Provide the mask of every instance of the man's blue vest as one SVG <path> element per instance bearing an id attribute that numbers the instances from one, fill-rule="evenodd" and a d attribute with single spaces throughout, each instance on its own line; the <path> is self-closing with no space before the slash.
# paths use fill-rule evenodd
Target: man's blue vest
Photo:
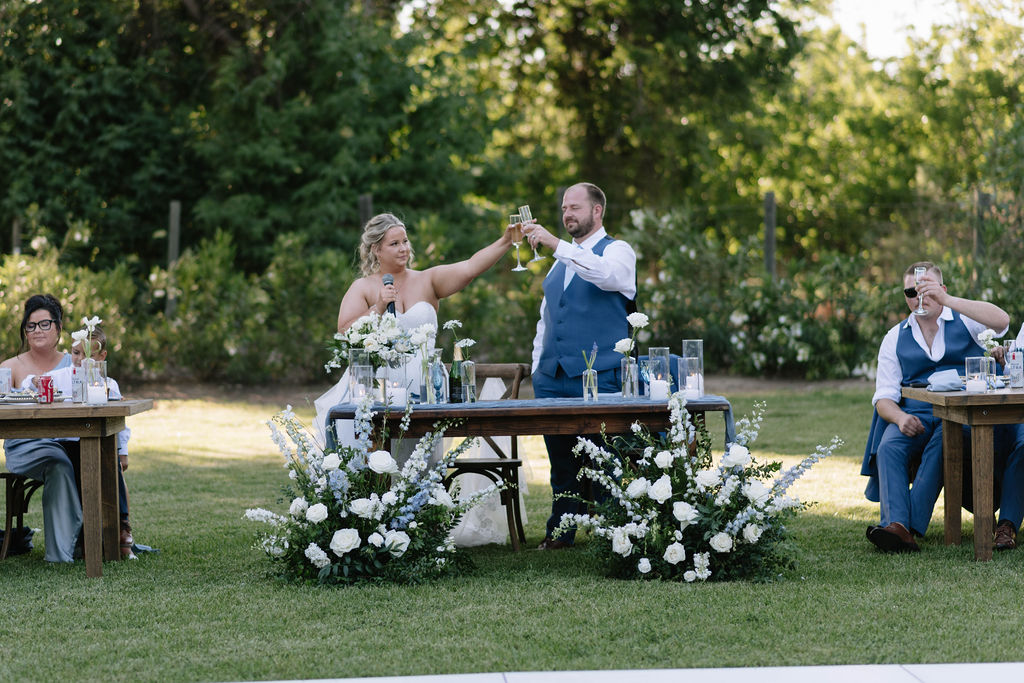
<path id="1" fill-rule="evenodd" d="M 566 267 L 560 260 L 544 279 L 543 288 L 546 304 L 544 318 L 545 328 L 542 351 L 536 372 L 555 377 L 559 365 L 569 377 L 581 376 L 586 368 L 583 352 L 589 357 L 594 344 L 599 348 L 592 368 L 599 371 L 618 368 L 622 355 L 614 351 L 614 344 L 629 335 L 629 326 L 626 319 L 628 299 L 622 293 L 605 291 L 577 276 L 573 277 L 567 288 L 563 289 Z M 593 252 L 599 256 L 615 240 L 606 236 L 593 247 Z"/>
<path id="2" fill-rule="evenodd" d="M 966 357 L 983 355 L 985 349 L 976 342 L 963 322 L 959 313 L 953 311 L 953 319 L 945 322 L 944 327 L 945 353 L 938 361 L 931 360 L 926 353 L 914 339 L 912 328 L 908 326 L 901 327 L 898 337 L 896 350 L 902 373 L 901 386 L 908 386 L 913 383 L 927 383 L 930 376 L 935 372 L 954 369 L 962 376 L 965 372 L 964 361 Z M 932 404 L 904 399 L 901 403 L 905 411 L 909 408 L 931 414 Z"/>

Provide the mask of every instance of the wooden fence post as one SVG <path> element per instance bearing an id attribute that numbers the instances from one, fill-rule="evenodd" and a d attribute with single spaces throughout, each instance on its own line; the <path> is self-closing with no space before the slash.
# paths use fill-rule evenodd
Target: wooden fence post
<path id="1" fill-rule="evenodd" d="M 983 263 L 985 256 L 984 224 L 991 210 L 994 195 L 976 189 L 976 215 L 973 228 L 974 257 L 972 267 L 972 283 L 977 291 L 979 277 L 978 264 Z"/>
<path id="2" fill-rule="evenodd" d="M 776 275 L 776 265 L 775 261 L 776 241 L 776 204 L 774 192 L 769 191 L 765 194 L 764 201 L 764 251 L 765 267 L 766 273 L 771 282 L 775 283 Z"/>
<path id="3" fill-rule="evenodd" d="M 21 222 L 20 217 L 14 217 L 12 224 L 12 254 L 17 255 L 21 253 Z"/>
<path id="4" fill-rule="evenodd" d="M 174 279 L 173 268 L 180 256 L 180 234 L 181 204 L 180 200 L 171 200 L 169 207 L 168 230 L 168 282 L 165 309 L 166 318 L 172 318 L 176 310 L 176 297 L 174 291 Z"/>
<path id="5" fill-rule="evenodd" d="M 360 229 L 367 224 L 374 214 L 373 205 L 373 197 L 372 192 L 358 195 L 358 208 L 360 224 Z"/>

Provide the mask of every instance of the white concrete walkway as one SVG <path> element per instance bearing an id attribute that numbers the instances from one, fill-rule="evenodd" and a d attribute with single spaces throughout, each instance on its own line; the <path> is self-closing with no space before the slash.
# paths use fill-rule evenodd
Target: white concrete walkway
<path id="1" fill-rule="evenodd" d="M 966 681 L 1024 681 L 1024 663 L 967 663 L 961 664 L 854 665 L 844 666 L 794 667 L 773 667 L 599 671 L 537 672 L 519 672 L 329 679 L 321 679 L 307 683 L 671 683 L 960 683 Z"/>

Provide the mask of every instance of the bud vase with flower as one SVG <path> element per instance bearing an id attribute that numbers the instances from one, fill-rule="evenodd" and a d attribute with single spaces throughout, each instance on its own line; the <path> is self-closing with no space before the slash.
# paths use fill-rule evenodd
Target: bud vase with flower
<path id="1" fill-rule="evenodd" d="M 82 317 L 82 323 L 86 328 L 72 333 L 73 342 L 82 346 L 83 356 L 81 368 L 83 377 L 82 381 L 83 385 L 82 398 L 88 404 L 98 405 L 107 403 L 107 380 L 106 361 L 93 359 L 94 352 L 99 352 L 99 348 L 94 347 L 101 343 L 92 339 L 95 329 L 103 321 L 96 316 L 91 317 Z"/>
<path id="2" fill-rule="evenodd" d="M 636 347 L 636 338 L 640 329 L 647 326 L 649 322 L 648 316 L 638 312 L 634 312 L 627 315 L 627 321 L 632 328 L 631 336 L 620 340 L 614 345 L 614 350 L 624 356 L 620 365 L 621 389 L 623 397 L 634 398 L 639 395 L 639 370 L 636 358 L 632 355 Z"/>
<path id="3" fill-rule="evenodd" d="M 598 349 L 596 342 L 594 342 L 589 358 L 585 352 L 582 352 L 586 368 L 582 376 L 583 382 L 583 399 L 585 402 L 598 401 L 598 389 L 597 372 L 593 368 Z"/>

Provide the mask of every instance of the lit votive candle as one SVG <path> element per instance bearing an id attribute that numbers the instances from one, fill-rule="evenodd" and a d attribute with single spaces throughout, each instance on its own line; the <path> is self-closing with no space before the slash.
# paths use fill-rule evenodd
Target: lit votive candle
<path id="1" fill-rule="evenodd" d="M 98 404 L 103 404 L 107 402 L 107 396 L 106 387 L 101 385 L 87 385 L 86 390 L 86 403 L 95 405 Z"/>
<path id="2" fill-rule="evenodd" d="M 987 385 L 984 379 L 969 379 L 966 383 L 966 391 L 969 393 L 984 393 L 987 389 Z"/>
<path id="3" fill-rule="evenodd" d="M 649 384 L 650 395 L 650 399 L 656 401 L 667 400 L 669 393 L 669 384 L 667 380 L 657 379 L 652 379 Z"/>

